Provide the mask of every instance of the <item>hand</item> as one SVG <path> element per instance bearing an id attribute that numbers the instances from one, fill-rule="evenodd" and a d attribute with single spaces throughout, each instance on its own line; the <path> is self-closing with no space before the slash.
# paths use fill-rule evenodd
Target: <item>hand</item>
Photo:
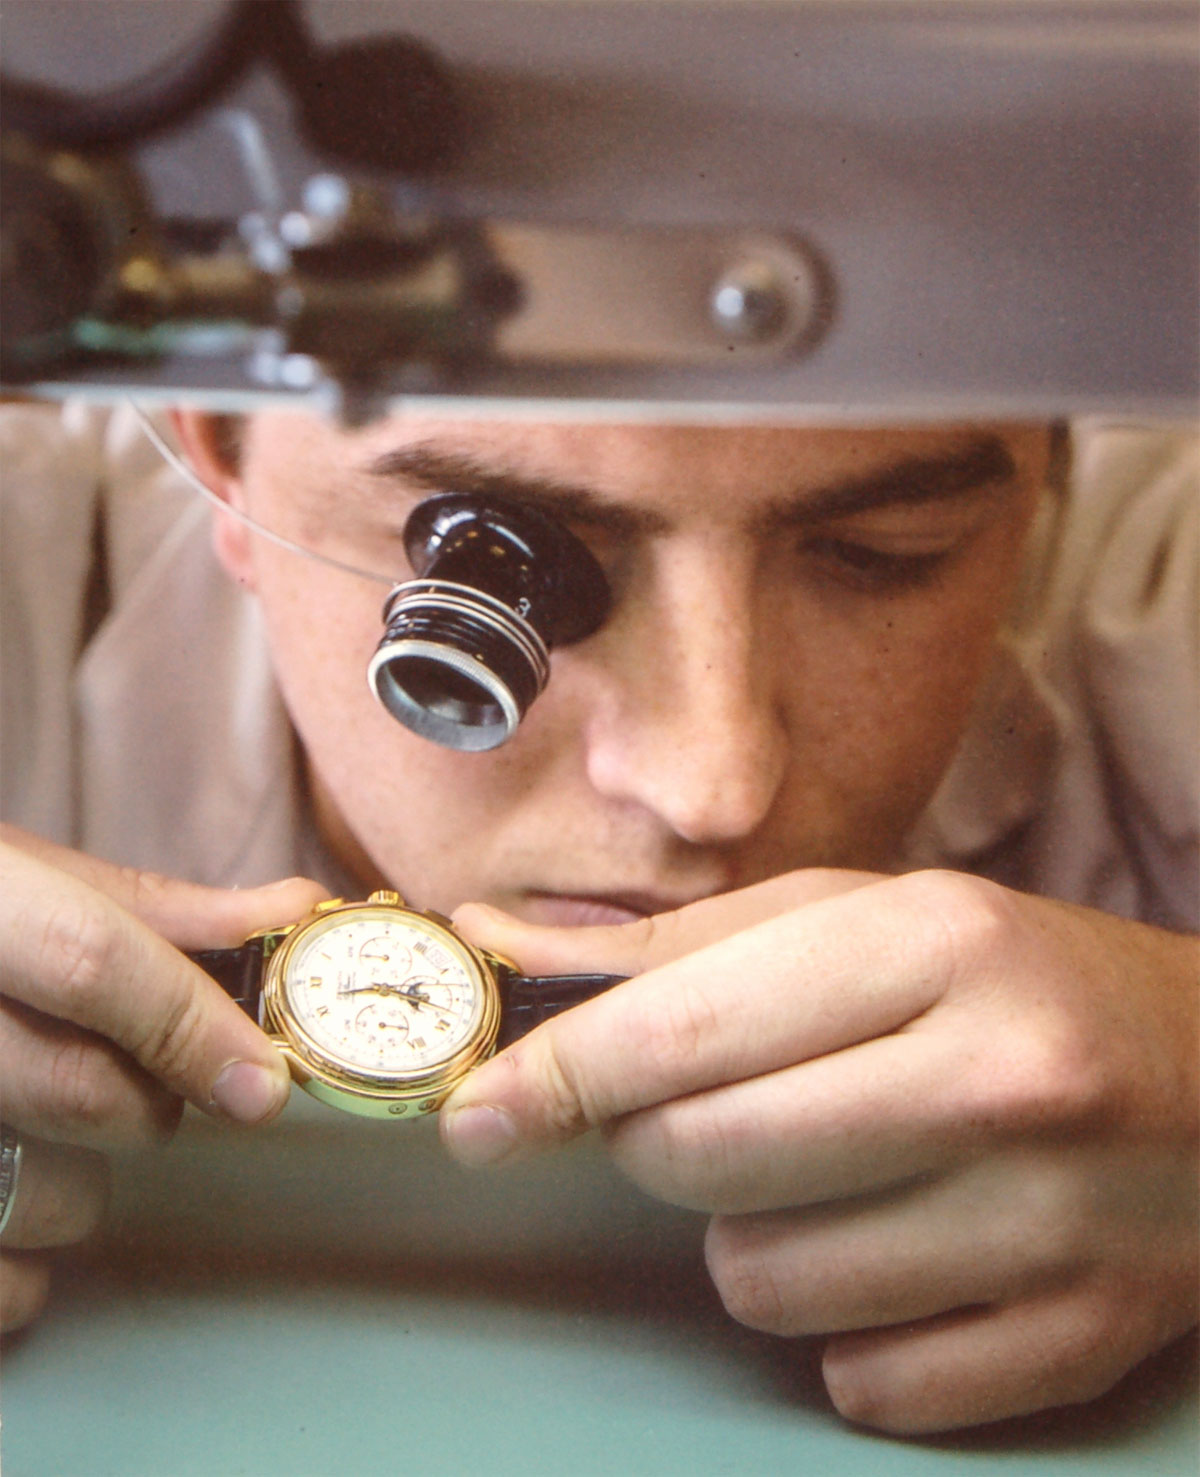
<path id="1" fill-rule="evenodd" d="M 443 1139 L 466 1164 L 547 1149 L 592 1126 L 602 1130 L 615 1163 L 654 1196 L 712 1213 L 706 1246 L 710 1274 L 734 1318 L 780 1335 L 826 1334 L 822 1370 L 833 1402 L 849 1419 L 903 1433 L 939 1430 L 1092 1398 L 1197 1320 L 1197 941 L 946 872 L 865 881 L 802 873 L 620 929 L 534 929 L 483 908 L 462 908 L 455 921 L 475 941 L 517 959 L 526 972 L 599 970 L 640 975 L 545 1024 L 471 1075 L 442 1109 Z"/>
<path id="2" fill-rule="evenodd" d="M 216 1117 L 247 1123 L 266 1121 L 282 1108 L 290 1085 L 285 1062 L 267 1038 L 209 977 L 177 950 L 237 944 L 257 928 L 297 919 L 326 894 L 316 884 L 297 879 L 262 889 L 226 892 L 114 867 L 5 827 L 0 828 L 0 897 L 6 918 L 0 936 L 0 1073 L 4 1081 L 3 1121 L 21 1134 L 23 1160 L 0 1256 L 0 1311 L 5 1332 L 33 1318 L 47 1294 L 49 1250 L 79 1241 L 92 1232 L 102 1214 L 109 1179 L 105 1151 L 160 1140 L 174 1132 L 185 1098 Z"/>

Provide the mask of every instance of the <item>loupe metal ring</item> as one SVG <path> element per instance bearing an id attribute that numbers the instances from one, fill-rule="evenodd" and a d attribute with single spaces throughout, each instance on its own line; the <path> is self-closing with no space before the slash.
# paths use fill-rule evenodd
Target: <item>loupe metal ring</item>
<path id="1" fill-rule="evenodd" d="M 544 688 L 549 676 L 549 650 L 536 629 L 505 603 L 477 588 L 448 581 L 424 579 L 399 584 L 391 593 L 384 608 L 385 633 L 368 666 L 368 683 L 384 708 L 414 733 L 450 748 L 476 752 L 498 747 L 514 734 L 528 708 Z M 478 715 L 468 718 L 434 702 L 417 700 L 397 674 L 410 662 L 444 668 L 478 688 L 494 704 L 498 718 L 481 723 Z M 516 685 L 491 667 L 481 654 L 448 642 L 438 617 L 454 622 L 453 639 L 459 643 L 472 636 L 489 640 L 508 659 L 519 663 Z M 528 692 L 523 702 L 513 685 Z M 407 634 L 407 630 L 418 625 L 421 634 Z"/>

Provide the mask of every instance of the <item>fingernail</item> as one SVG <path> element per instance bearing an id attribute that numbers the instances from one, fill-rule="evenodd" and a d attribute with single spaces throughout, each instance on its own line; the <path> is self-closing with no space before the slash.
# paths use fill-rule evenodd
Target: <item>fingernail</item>
<path id="1" fill-rule="evenodd" d="M 245 1124 L 259 1123 L 281 1109 L 287 1096 L 288 1084 L 268 1068 L 247 1061 L 234 1061 L 222 1070 L 212 1087 L 212 1101 L 217 1110 L 225 1116 Z"/>
<path id="2" fill-rule="evenodd" d="M 517 1144 L 516 1126 L 508 1113 L 495 1107 L 480 1105 L 453 1110 L 444 1120 L 443 1131 L 447 1146 L 455 1158 L 466 1167 L 482 1167 L 498 1163 L 514 1151 Z"/>

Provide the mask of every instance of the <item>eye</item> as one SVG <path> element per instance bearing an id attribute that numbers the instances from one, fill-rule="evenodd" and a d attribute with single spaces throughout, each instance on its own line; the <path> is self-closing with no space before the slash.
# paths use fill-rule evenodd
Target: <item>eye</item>
<path id="1" fill-rule="evenodd" d="M 832 577 L 865 591 L 885 593 L 916 588 L 931 582 L 952 557 L 953 546 L 917 552 L 885 550 L 867 543 L 829 536 L 807 538 L 803 546 L 804 552 Z"/>

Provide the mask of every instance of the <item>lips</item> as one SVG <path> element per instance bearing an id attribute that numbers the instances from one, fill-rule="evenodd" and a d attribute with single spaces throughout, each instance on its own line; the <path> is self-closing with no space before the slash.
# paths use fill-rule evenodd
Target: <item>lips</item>
<path id="1" fill-rule="evenodd" d="M 659 895 L 639 893 L 612 895 L 563 894 L 534 892 L 528 895 L 520 912 L 528 921 L 538 924 L 566 927 L 599 926 L 629 923 L 644 917 L 674 910 L 695 899 L 673 899 Z"/>

